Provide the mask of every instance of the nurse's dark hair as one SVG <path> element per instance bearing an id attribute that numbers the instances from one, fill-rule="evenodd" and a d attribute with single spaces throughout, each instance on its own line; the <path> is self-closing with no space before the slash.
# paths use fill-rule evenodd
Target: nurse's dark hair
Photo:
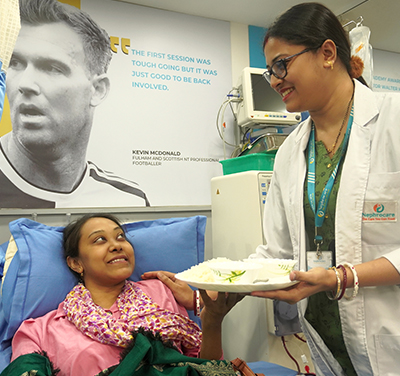
<path id="1" fill-rule="evenodd" d="M 102 74 L 107 72 L 112 56 L 110 41 L 108 33 L 103 29 L 93 20 L 89 14 L 73 6 L 61 3 L 56 0 L 19 0 L 20 15 L 22 26 L 25 24 L 36 26 L 60 22 L 64 23 L 80 36 L 83 45 L 87 67 L 92 74 Z"/>
<path id="2" fill-rule="evenodd" d="M 276 38 L 281 39 L 291 44 L 305 46 L 306 48 L 317 49 L 328 39 L 332 40 L 336 44 L 338 57 L 345 67 L 350 76 L 353 77 L 351 62 L 351 49 L 348 35 L 333 12 L 322 4 L 314 2 L 297 4 L 278 17 L 268 29 L 265 36 L 263 44 L 263 50 L 270 38 Z M 362 77 L 358 77 L 359 80 L 366 85 L 365 81 Z"/>
<path id="3" fill-rule="evenodd" d="M 103 218 L 108 219 L 112 221 L 125 232 L 124 227 L 120 222 L 114 215 L 107 213 L 91 213 L 85 215 L 70 223 L 64 228 L 63 235 L 63 242 L 64 256 L 66 260 L 68 257 L 75 258 L 79 256 L 79 244 L 81 237 L 81 230 L 85 223 L 89 220 L 93 218 Z"/>

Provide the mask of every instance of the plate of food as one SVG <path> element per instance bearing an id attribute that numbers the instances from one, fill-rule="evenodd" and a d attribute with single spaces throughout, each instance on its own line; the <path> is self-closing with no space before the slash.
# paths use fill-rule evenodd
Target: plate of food
<path id="1" fill-rule="evenodd" d="M 176 278 L 187 283 L 196 288 L 214 291 L 240 293 L 248 293 L 254 291 L 263 291 L 283 289 L 291 286 L 298 282 L 290 280 L 289 275 L 290 271 L 284 275 L 280 275 L 272 278 L 265 278 L 262 273 L 263 267 L 262 263 L 252 262 L 250 260 L 234 261 L 224 258 L 216 258 L 199 264 L 194 266 L 189 269 L 175 275 Z"/>

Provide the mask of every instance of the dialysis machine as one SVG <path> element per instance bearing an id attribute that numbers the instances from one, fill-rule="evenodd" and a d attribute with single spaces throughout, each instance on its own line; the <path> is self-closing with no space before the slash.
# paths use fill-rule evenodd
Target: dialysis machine
<path id="1" fill-rule="evenodd" d="M 272 175 L 266 163 L 255 167 L 263 170 L 252 170 L 227 174 L 211 179 L 212 229 L 213 258 L 224 257 L 234 260 L 245 259 L 256 250 L 257 246 L 265 243 L 262 224 L 266 199 Z M 262 360 L 276 363 L 289 367 L 294 364 L 284 364 L 286 359 L 278 359 L 282 353 L 282 344 L 279 337 L 301 332 L 296 305 L 290 306 L 286 303 L 248 296 L 238 303 L 223 320 L 223 346 L 225 359 L 232 359 L 239 357 L 249 362 Z M 264 69 L 247 67 L 243 70 L 236 89 L 238 93 L 238 103 L 235 115 L 238 127 L 253 129 L 261 128 L 265 130 L 260 138 L 255 140 L 242 154 L 259 153 L 257 147 L 266 143 L 266 150 L 277 150 L 286 135 L 278 135 L 278 127 L 286 127 L 297 124 L 301 119 L 301 113 L 288 113 L 283 102 L 263 77 Z M 272 127 L 277 127 L 273 136 L 266 133 Z M 274 141 L 273 146 L 269 144 L 271 136 Z"/>
<path id="2" fill-rule="evenodd" d="M 263 210 L 272 172 L 262 171 L 247 171 L 211 178 L 212 230 L 213 257 L 225 257 L 235 260 L 243 259 L 255 251 L 257 246 L 264 243 L 262 225 Z M 228 359 L 239 357 L 248 361 L 257 361 L 261 360 L 268 361 L 266 354 L 268 345 L 266 311 L 265 299 L 246 297 L 238 303 L 224 319 L 222 332 L 224 347 L 224 356 Z"/>
<path id="3" fill-rule="evenodd" d="M 211 179 L 212 229 L 213 257 L 226 257 L 233 260 L 245 259 L 256 250 L 257 246 L 265 243 L 262 225 L 265 202 L 273 171 L 246 171 L 217 177 Z M 270 359 L 267 354 L 271 354 L 271 346 L 278 346 L 281 350 L 281 345 L 277 336 L 281 336 L 300 332 L 296 306 L 273 306 L 278 302 L 249 296 L 245 298 L 235 306 L 223 320 L 223 332 L 224 356 L 228 359 L 239 357 L 248 361 L 271 361 L 277 363 L 276 359 Z M 277 317 L 274 312 L 278 313 Z"/>

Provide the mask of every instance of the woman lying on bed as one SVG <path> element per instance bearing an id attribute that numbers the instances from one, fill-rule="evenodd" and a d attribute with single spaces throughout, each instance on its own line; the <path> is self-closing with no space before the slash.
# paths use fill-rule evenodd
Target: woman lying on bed
<path id="1" fill-rule="evenodd" d="M 219 294 L 215 300 L 210 299 L 204 291 L 201 292 L 205 305 L 201 315 L 203 332 L 188 316 L 186 309 L 176 301 L 171 291 L 160 281 L 156 279 L 134 282 L 127 280 L 134 270 L 135 260 L 133 247 L 127 240 L 122 226 L 114 216 L 107 214 L 93 214 L 84 216 L 66 227 L 64 231 L 64 250 L 66 261 L 71 271 L 79 276 L 81 282 L 74 287 L 57 309 L 39 318 L 25 320 L 14 336 L 12 347 L 14 360 L 22 355 L 37 352 L 48 357 L 52 364 L 61 370 L 59 375 L 72 375 L 91 376 L 119 363 L 121 351 L 131 345 L 132 333 L 141 330 L 153 332 L 164 341 L 169 341 L 180 353 L 191 357 L 217 360 L 222 358 L 221 335 L 221 326 L 223 318 L 241 297 L 235 294 Z M 188 293 L 192 290 L 187 285 Z"/>

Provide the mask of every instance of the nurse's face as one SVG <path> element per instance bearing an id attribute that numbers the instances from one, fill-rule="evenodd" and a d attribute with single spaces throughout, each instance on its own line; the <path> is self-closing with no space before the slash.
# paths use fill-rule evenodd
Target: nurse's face
<path id="1" fill-rule="evenodd" d="M 317 64 L 317 57 L 314 50 L 302 52 L 307 48 L 304 46 L 290 44 L 281 39 L 275 38 L 270 38 L 267 43 L 264 50 L 267 65 L 267 69 L 271 69 L 276 62 L 282 59 L 298 54 L 298 55 L 279 63 L 285 65 L 287 74 L 284 78 L 278 78 L 271 74 L 271 86 L 281 97 L 286 107 L 289 112 L 297 112 L 306 111 L 313 107 L 314 100 L 318 95 L 318 83 L 316 82 Z"/>
<path id="2" fill-rule="evenodd" d="M 7 75 L 7 93 L 9 101 L 14 135 L 20 144 L 26 149 L 33 153 L 48 148 L 55 150 L 69 147 L 77 138 L 82 137 L 88 138 L 91 126 L 90 103 L 93 91 L 92 79 L 85 62 L 85 54 L 80 37 L 67 25 L 61 22 L 35 26 L 23 24 L 11 59 Z"/>

